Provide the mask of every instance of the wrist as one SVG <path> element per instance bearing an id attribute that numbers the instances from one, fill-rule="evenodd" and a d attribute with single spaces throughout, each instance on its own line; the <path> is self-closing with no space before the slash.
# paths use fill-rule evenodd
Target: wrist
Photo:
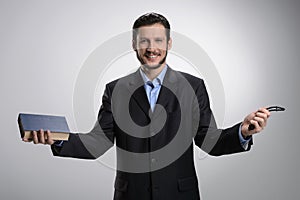
<path id="1" fill-rule="evenodd" d="M 243 133 L 243 130 L 241 133 L 243 134 L 241 134 L 243 138 L 243 139 L 248 140 L 251 138 L 251 135 Z"/>
<path id="2" fill-rule="evenodd" d="M 243 138 L 243 139 L 248 140 L 251 138 L 251 134 L 248 134 L 246 129 L 245 131 L 245 125 L 243 122 L 241 125 L 242 129 L 241 127 L 241 134 Z"/>

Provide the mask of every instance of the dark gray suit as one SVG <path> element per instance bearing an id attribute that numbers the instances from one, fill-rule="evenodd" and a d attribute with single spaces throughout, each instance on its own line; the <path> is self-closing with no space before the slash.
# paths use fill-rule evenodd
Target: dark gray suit
<path id="1" fill-rule="evenodd" d="M 211 155 L 217 156 L 245 151 L 241 146 L 238 134 L 239 124 L 227 129 L 222 130 L 217 128 L 210 108 L 208 96 L 203 80 L 182 72 L 177 72 L 168 67 L 157 102 L 164 108 L 166 112 L 158 109 L 149 115 L 150 108 L 139 71 L 107 84 L 98 117 L 98 124 L 90 134 L 71 134 L 68 142 L 64 143 L 61 149 L 52 144 L 53 155 L 89 159 L 94 159 L 101 155 L 116 142 L 117 148 L 138 154 L 145 153 L 149 155 L 149 160 L 129 160 L 134 158 L 123 158 L 121 152 L 117 150 L 118 168 L 115 183 L 115 200 L 193 200 L 200 199 L 197 178 L 194 166 L 193 149 L 193 142 Z M 123 115 L 126 109 L 129 109 L 131 119 L 139 126 L 148 126 L 143 133 L 150 136 L 141 138 L 126 133 L 123 128 L 116 123 L 115 116 Z M 155 123 L 160 121 L 161 114 L 166 113 L 166 120 L 162 128 L 156 134 L 152 135 L 152 129 L 155 128 Z M 133 167 L 132 164 L 149 167 L 148 171 L 136 173 L 131 171 L 121 170 Z M 169 156 L 153 154 L 168 145 L 173 147 L 166 151 Z M 119 100 L 128 94 L 132 95 L 128 105 Z M 167 159 L 179 153 L 172 163 L 163 164 Z M 116 86 L 118 87 L 117 101 L 112 100 L 113 93 Z M 177 136 L 180 129 L 181 133 L 180 140 L 173 142 Z M 193 92 L 189 95 L 186 83 L 188 83 Z M 252 139 L 248 146 L 248 151 L 252 143 Z"/>

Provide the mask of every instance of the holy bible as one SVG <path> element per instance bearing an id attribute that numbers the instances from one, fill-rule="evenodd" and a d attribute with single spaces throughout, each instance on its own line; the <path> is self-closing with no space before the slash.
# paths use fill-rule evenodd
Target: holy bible
<path id="1" fill-rule="evenodd" d="M 70 133 L 68 125 L 65 117 L 63 116 L 56 116 L 48 115 L 34 114 L 20 113 L 18 117 L 18 121 L 21 137 L 25 139 L 31 140 L 32 138 L 32 131 L 37 131 L 41 129 L 45 130 L 43 131 L 49 130 L 51 131 L 53 140 L 60 140 L 67 141 Z"/>

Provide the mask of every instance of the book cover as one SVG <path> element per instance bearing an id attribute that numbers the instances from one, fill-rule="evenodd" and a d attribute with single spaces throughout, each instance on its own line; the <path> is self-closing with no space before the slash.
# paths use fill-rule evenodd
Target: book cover
<path id="1" fill-rule="evenodd" d="M 18 122 L 21 135 L 22 138 L 28 139 L 32 139 L 32 135 L 31 132 L 33 131 L 37 131 L 41 129 L 46 130 L 44 131 L 49 130 L 51 131 L 53 140 L 64 140 L 64 141 L 68 140 L 69 135 L 70 131 L 65 117 L 63 116 L 58 116 L 46 115 L 36 114 L 20 113 L 18 117 Z"/>

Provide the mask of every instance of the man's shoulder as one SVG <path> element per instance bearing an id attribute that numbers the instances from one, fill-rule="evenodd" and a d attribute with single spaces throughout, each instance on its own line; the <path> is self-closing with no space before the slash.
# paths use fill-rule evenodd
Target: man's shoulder
<path id="1" fill-rule="evenodd" d="M 186 78 L 190 80 L 198 80 L 199 81 L 200 80 L 204 80 L 202 78 L 198 77 L 186 72 L 178 71 L 177 72 L 181 74 Z"/>
<path id="2" fill-rule="evenodd" d="M 121 80 L 123 80 L 123 82 L 129 82 L 133 81 L 136 77 L 137 75 L 137 71 L 134 72 L 129 74 L 113 80 L 107 83 L 106 86 L 107 87 L 111 89 L 113 89 L 117 83 Z"/>
<path id="3" fill-rule="evenodd" d="M 106 85 L 109 87 L 114 87 L 118 81 L 119 80 L 121 79 L 119 78 L 117 79 L 116 79 L 107 83 Z"/>
<path id="4" fill-rule="evenodd" d="M 176 72 L 185 78 L 190 84 L 194 86 L 194 85 L 203 84 L 203 82 L 204 82 L 202 78 L 198 77 L 186 72 L 178 71 L 174 70 L 172 70 Z"/>

